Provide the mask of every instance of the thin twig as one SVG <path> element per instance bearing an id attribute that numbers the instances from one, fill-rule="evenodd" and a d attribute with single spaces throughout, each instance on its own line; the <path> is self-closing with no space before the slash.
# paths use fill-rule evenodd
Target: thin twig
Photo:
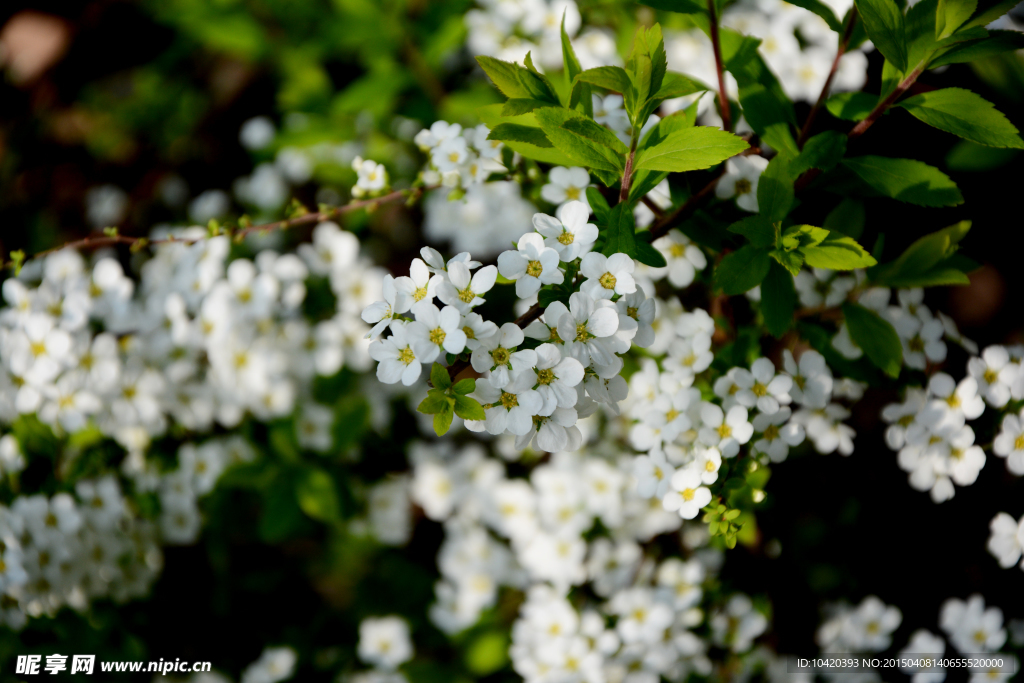
<path id="1" fill-rule="evenodd" d="M 797 143 L 799 148 L 802 148 L 808 137 L 814 121 L 818 112 L 824 103 L 828 96 L 841 59 L 845 52 L 851 38 L 857 19 L 857 10 L 855 5 L 850 11 L 844 33 L 839 43 L 837 53 L 826 81 L 818 98 L 809 113 L 804 125 L 801 129 Z"/>
<path id="2" fill-rule="evenodd" d="M 718 18 L 715 9 L 715 0 L 707 0 L 710 23 L 710 37 L 712 42 L 715 59 L 719 89 L 719 99 L 723 129 L 730 132 L 732 127 L 730 106 L 726 92 L 723 60 L 722 60 L 718 26 Z"/>
<path id="3" fill-rule="evenodd" d="M 640 199 L 651 211 L 656 217 L 661 218 L 665 216 L 664 210 L 656 204 L 646 195 Z"/>

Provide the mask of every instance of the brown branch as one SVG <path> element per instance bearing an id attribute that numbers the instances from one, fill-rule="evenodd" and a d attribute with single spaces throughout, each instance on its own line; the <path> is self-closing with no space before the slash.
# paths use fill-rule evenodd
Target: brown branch
<path id="1" fill-rule="evenodd" d="M 844 33 L 839 43 L 837 54 L 834 60 L 829 74 L 817 100 L 811 109 L 798 137 L 797 145 L 801 149 L 805 143 L 817 114 L 828 96 L 841 59 L 845 52 L 853 33 L 857 18 L 857 10 L 855 5 L 851 10 Z"/>
<path id="2" fill-rule="evenodd" d="M 346 205 L 315 213 L 307 213 L 303 215 L 270 223 L 246 227 L 236 230 L 231 234 L 236 240 L 257 232 L 268 232 L 322 222 L 357 210 L 395 201 L 401 199 L 415 199 L 431 188 L 417 188 L 412 190 L 398 190 L 380 197 L 351 202 Z M 96 248 L 121 244 L 136 247 L 173 243 L 192 244 L 209 238 L 209 236 L 190 238 L 171 237 L 151 240 L 147 238 L 105 234 L 103 235 L 92 235 L 51 248 L 26 257 L 25 261 L 48 255 L 69 248 L 81 249 Z M 0 263 L 0 267 L 10 266 L 11 262 Z"/>
<path id="3" fill-rule="evenodd" d="M 853 140 L 864 134 L 878 118 L 909 89 L 923 72 L 930 58 L 930 57 L 921 61 L 913 71 L 905 77 L 893 91 L 872 110 L 866 118 L 858 123 L 848 134 L 848 139 Z"/>
<path id="4" fill-rule="evenodd" d="M 665 214 L 663 209 L 656 204 L 646 195 L 641 198 L 641 202 L 645 204 L 657 218 L 662 218 Z"/>
<path id="5" fill-rule="evenodd" d="M 719 90 L 719 99 L 723 129 L 730 132 L 732 127 L 730 106 L 726 92 L 723 61 L 721 51 L 718 27 L 718 19 L 715 9 L 715 0 L 707 0 L 707 4 L 710 21 L 710 37 L 714 52 Z"/>

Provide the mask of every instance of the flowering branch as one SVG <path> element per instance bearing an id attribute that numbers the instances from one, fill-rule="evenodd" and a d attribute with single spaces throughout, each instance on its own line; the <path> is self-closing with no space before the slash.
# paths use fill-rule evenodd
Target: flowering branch
<path id="1" fill-rule="evenodd" d="M 850 11 L 844 33 L 839 43 L 837 53 L 826 81 L 817 100 L 811 109 L 801 130 L 797 143 L 802 150 L 818 112 L 828 96 L 841 59 L 845 52 L 850 40 L 857 21 L 857 10 L 855 5 Z"/>

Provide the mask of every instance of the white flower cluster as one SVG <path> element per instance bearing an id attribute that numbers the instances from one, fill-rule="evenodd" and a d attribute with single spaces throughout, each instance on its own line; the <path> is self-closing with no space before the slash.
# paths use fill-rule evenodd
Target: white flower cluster
<path id="1" fill-rule="evenodd" d="M 10 507 L 0 506 L 0 624 L 16 629 L 22 628 L 28 617 L 52 616 L 65 605 L 84 610 L 92 599 L 107 597 L 123 602 L 146 594 L 163 566 L 157 531 L 153 524 L 132 514 L 126 505 L 117 478 L 108 475 L 98 479 L 82 479 L 76 484 L 75 495 L 60 493 L 50 497 L 41 494 L 17 497 Z"/>
<path id="2" fill-rule="evenodd" d="M 428 518 L 443 523 L 446 535 L 437 559 L 442 578 L 436 587 L 437 601 L 431 609 L 431 618 L 445 633 L 457 633 L 477 623 L 483 611 L 497 604 L 501 585 L 525 591 L 527 598 L 513 627 L 510 654 L 516 671 L 528 681 L 569 680 L 621 680 L 630 671 L 651 681 L 662 675 L 677 681 L 693 670 L 707 676 L 713 667 L 704 652 L 713 644 L 744 653 L 767 627 L 767 621 L 746 596 L 733 595 L 705 618 L 704 582 L 714 576 L 722 558 L 720 552 L 698 547 L 709 539 L 704 526 L 682 531 L 687 555 L 655 562 L 646 557 L 640 544 L 683 527 L 681 518 L 637 495 L 630 457 L 592 447 L 581 453 L 560 452 L 531 470 L 528 478 L 507 477 L 505 466 L 474 444 L 457 451 L 447 443 L 414 446 L 409 456 L 414 464 L 412 498 Z M 567 601 L 570 589 L 586 584 L 599 599 L 582 606 Z M 711 628 L 710 640 L 695 633 L 705 622 Z M 498 444 L 499 451 L 507 451 L 508 442 Z M 597 527 L 604 532 L 587 540 Z"/>
<path id="3" fill-rule="evenodd" d="M 833 613 L 819 628 L 816 634 L 816 640 L 822 651 L 831 654 L 870 652 L 880 652 L 889 648 L 892 634 L 899 626 L 902 620 L 902 613 L 897 607 L 887 605 L 875 596 L 867 596 L 856 609 L 845 605 L 834 606 L 831 610 Z"/>
<path id="4" fill-rule="evenodd" d="M 295 650 L 287 646 L 266 647 L 258 659 L 247 666 L 242 672 L 240 678 L 240 683 L 278 683 L 290 679 L 294 674 L 297 661 L 297 654 Z M 232 679 L 217 670 L 212 672 L 193 673 L 186 678 L 178 679 L 187 683 L 232 683 Z M 153 678 L 154 683 L 167 679 L 162 675 L 158 675 Z"/>
<path id="5" fill-rule="evenodd" d="M 647 346 L 653 341 L 651 304 L 632 276 L 636 265 L 629 256 L 619 253 L 608 256 L 590 251 L 597 236 L 597 227 L 588 222 L 589 212 L 581 202 L 568 202 L 553 216 L 537 213 L 532 220 L 537 232 L 520 236 L 517 250 L 502 252 L 496 266 L 482 266 L 465 251 L 446 263 L 434 249 L 423 248 L 422 259 L 413 259 L 408 277 L 385 280 L 385 299 L 365 308 L 362 319 L 375 326 L 370 335 L 378 335 L 390 326 L 391 336 L 372 345 L 369 354 L 378 361 L 377 376 L 382 382 L 410 385 L 420 377 L 422 364 L 430 364 L 447 355 L 470 352 L 473 369 L 482 375 L 472 396 L 485 407 L 486 420 L 465 422 L 468 430 L 513 434 L 520 449 L 535 441 L 545 451 L 575 450 L 582 442 L 576 419 L 593 413 L 601 403 L 613 406 L 626 397 L 627 387 L 620 374 L 623 364 L 621 357 L 632 345 Z M 568 306 L 559 301 L 551 302 L 542 317 L 523 330 L 513 322 L 500 327 L 473 312 L 496 282 L 498 273 L 514 282 L 518 297 L 529 301 L 544 284 L 561 284 L 570 268 L 582 280 L 581 291 L 571 294 Z M 541 343 L 535 348 L 520 348 L 528 337 Z M 395 317 L 411 311 L 414 321 Z M 433 303 L 436 296 L 443 308 Z"/>
<path id="6" fill-rule="evenodd" d="M 566 34 L 573 39 L 573 46 L 579 60 L 584 69 L 621 63 L 613 34 L 607 30 L 587 28 L 577 37 L 581 24 L 581 15 L 574 0 L 481 0 L 482 9 L 471 10 L 465 14 L 468 50 L 475 55 L 493 56 L 507 61 L 522 62 L 529 51 L 538 67 L 556 69 L 562 67 L 561 29 L 564 16 Z"/>
<path id="7" fill-rule="evenodd" d="M 372 671 L 362 672 L 347 679 L 353 683 L 402 683 L 407 679 L 395 670 L 413 657 L 413 649 L 408 624 L 402 618 L 395 616 L 365 618 L 360 624 L 357 651 L 358 657 L 364 662 L 375 667 Z"/>
<path id="8" fill-rule="evenodd" d="M 431 186 L 440 185 L 449 188 L 464 188 L 483 183 L 493 173 L 502 173 L 508 171 L 500 160 L 504 143 L 486 139 L 490 132 L 486 126 L 481 124 L 474 128 L 464 129 L 460 124 L 437 120 L 429 128 L 425 128 L 415 135 L 414 141 L 421 150 L 429 155 L 430 160 L 427 168 L 421 174 L 424 183 Z"/>
<path id="9" fill-rule="evenodd" d="M 1010 515 L 1004 512 L 1000 512 L 990 521 L 990 536 L 987 543 L 987 547 L 990 553 L 996 557 L 1001 567 L 1008 568 L 1018 564 L 1024 552 L 1024 518 L 1020 521 L 1016 520 Z M 1020 565 L 1024 571 L 1024 561 Z"/>

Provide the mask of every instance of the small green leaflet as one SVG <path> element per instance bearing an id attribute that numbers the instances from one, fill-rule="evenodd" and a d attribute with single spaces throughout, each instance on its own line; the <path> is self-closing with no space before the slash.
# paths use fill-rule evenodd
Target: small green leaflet
<path id="1" fill-rule="evenodd" d="M 864 352 L 873 363 L 891 377 L 898 377 L 903 360 L 902 347 L 898 334 L 891 324 L 876 313 L 858 304 L 848 302 L 843 304 L 842 309 L 851 338 Z"/>
<path id="2" fill-rule="evenodd" d="M 928 68 L 935 68 L 949 64 L 970 62 L 1010 51 L 1024 49 L 1024 34 L 1017 31 L 997 30 L 988 31 L 987 38 L 957 44 L 950 48 L 930 63 Z"/>
<path id="3" fill-rule="evenodd" d="M 937 39 L 942 39 L 951 35 L 971 17 L 977 7 L 978 0 L 938 0 L 936 15 L 935 35 Z"/>
<path id="4" fill-rule="evenodd" d="M 920 238 L 910 245 L 895 261 L 877 266 L 868 271 L 869 279 L 874 283 L 886 286 L 905 287 L 969 284 L 969 279 L 957 266 L 953 259 L 959 243 L 971 228 L 971 221 L 962 221 L 958 223 Z"/>
<path id="5" fill-rule="evenodd" d="M 843 31 L 843 26 L 831 8 L 827 5 L 819 0 L 793 0 L 792 4 L 810 11 L 816 14 L 824 20 L 828 24 L 830 29 L 837 32 Z"/>
<path id="6" fill-rule="evenodd" d="M 754 246 L 758 248 L 765 248 L 773 245 L 775 241 L 775 232 L 772 224 L 763 216 L 758 214 L 747 217 L 727 227 L 729 231 L 744 235 L 750 242 Z"/>
<path id="7" fill-rule="evenodd" d="M 863 20 L 864 26 L 875 47 L 900 71 L 905 71 L 907 67 L 907 49 L 904 18 L 903 14 L 895 0 L 856 0 L 855 4 Z"/>
<path id="8" fill-rule="evenodd" d="M 937 169 L 919 161 L 907 159 L 899 159 L 875 156 L 861 156 L 844 159 L 840 165 L 853 172 L 866 186 L 879 195 L 922 206 L 936 207 L 957 205 L 963 203 L 963 198 L 959 190 L 950 178 Z"/>
<path id="9" fill-rule="evenodd" d="M 836 270 L 852 270 L 876 265 L 876 260 L 860 245 L 852 238 L 836 233 L 830 233 L 820 244 L 802 249 L 805 262 L 808 266 Z"/>
<path id="10" fill-rule="evenodd" d="M 487 139 L 505 142 L 521 142 L 544 148 L 552 148 L 553 146 L 543 131 L 539 128 L 511 123 L 501 123 L 494 127 L 490 132 Z"/>
<path id="11" fill-rule="evenodd" d="M 635 220 L 631 204 L 627 202 L 621 202 L 609 211 L 608 225 L 604 230 L 604 246 L 601 252 L 607 255 L 621 252 L 635 258 L 637 252 L 635 236 Z"/>
<path id="12" fill-rule="evenodd" d="M 635 160 L 635 168 L 659 171 L 682 172 L 709 168 L 741 152 L 749 146 L 742 138 L 713 127 L 693 127 L 675 131 L 653 146 L 639 150 Z"/>
<path id="13" fill-rule="evenodd" d="M 310 467 L 303 470 L 295 482 L 295 488 L 296 498 L 300 508 L 311 518 L 326 522 L 337 521 L 340 517 L 341 511 L 336 486 L 330 475 L 322 469 Z"/>
<path id="14" fill-rule="evenodd" d="M 478 56 L 477 61 L 501 92 L 508 98 L 533 98 L 532 93 L 521 83 L 518 72 L 527 70 L 517 64 L 486 56 Z"/>
<path id="15" fill-rule="evenodd" d="M 776 261 L 772 259 L 767 275 L 761 284 L 761 309 L 767 329 L 774 337 L 779 338 L 792 326 L 793 316 L 797 301 L 793 278 L 787 270 Z"/>
<path id="16" fill-rule="evenodd" d="M 989 102 L 975 93 L 961 88 L 946 88 L 916 95 L 900 102 L 897 106 L 902 107 L 924 123 L 979 144 L 1001 148 L 1024 149 L 1024 143 L 1012 123 Z"/>
<path id="17" fill-rule="evenodd" d="M 835 131 L 826 131 L 812 137 L 806 142 L 802 151 L 792 164 L 790 170 L 794 177 L 798 177 L 806 171 L 815 168 L 825 171 L 829 170 L 837 164 L 845 154 L 847 138 L 845 134 Z"/>
<path id="18" fill-rule="evenodd" d="M 826 107 L 831 114 L 837 118 L 852 121 L 860 121 L 867 117 L 877 104 L 878 97 L 867 93 L 859 92 L 850 92 L 832 95 L 826 102 Z"/>
<path id="19" fill-rule="evenodd" d="M 549 107 L 538 109 L 533 112 L 550 142 L 561 152 L 572 159 L 578 164 L 596 170 L 621 173 L 624 167 L 625 161 L 617 151 L 603 145 L 575 130 L 569 130 L 564 126 L 571 121 L 582 126 L 587 122 L 613 136 L 610 132 L 577 113 L 563 108 Z M 579 128 L 588 133 L 588 129 Z"/>
<path id="20" fill-rule="evenodd" d="M 667 266 L 667 262 L 663 255 L 653 246 L 648 242 L 640 239 L 635 242 L 636 250 L 635 259 L 643 264 L 653 268 L 663 268 Z"/>
<path id="21" fill-rule="evenodd" d="M 727 295 L 739 295 L 759 285 L 768 273 L 771 260 L 766 249 L 747 245 L 726 255 L 715 269 L 715 284 Z"/>
<path id="22" fill-rule="evenodd" d="M 582 82 L 597 86 L 608 90 L 622 94 L 626 93 L 632 85 L 628 75 L 622 67 L 608 66 L 602 66 L 583 71 L 579 74 L 579 78 Z"/>
<path id="23" fill-rule="evenodd" d="M 790 171 L 791 159 L 780 152 L 771 160 L 759 180 L 757 189 L 758 213 L 773 224 L 785 218 L 791 207 L 795 196 L 794 191 L 794 183 L 795 177 Z"/>

